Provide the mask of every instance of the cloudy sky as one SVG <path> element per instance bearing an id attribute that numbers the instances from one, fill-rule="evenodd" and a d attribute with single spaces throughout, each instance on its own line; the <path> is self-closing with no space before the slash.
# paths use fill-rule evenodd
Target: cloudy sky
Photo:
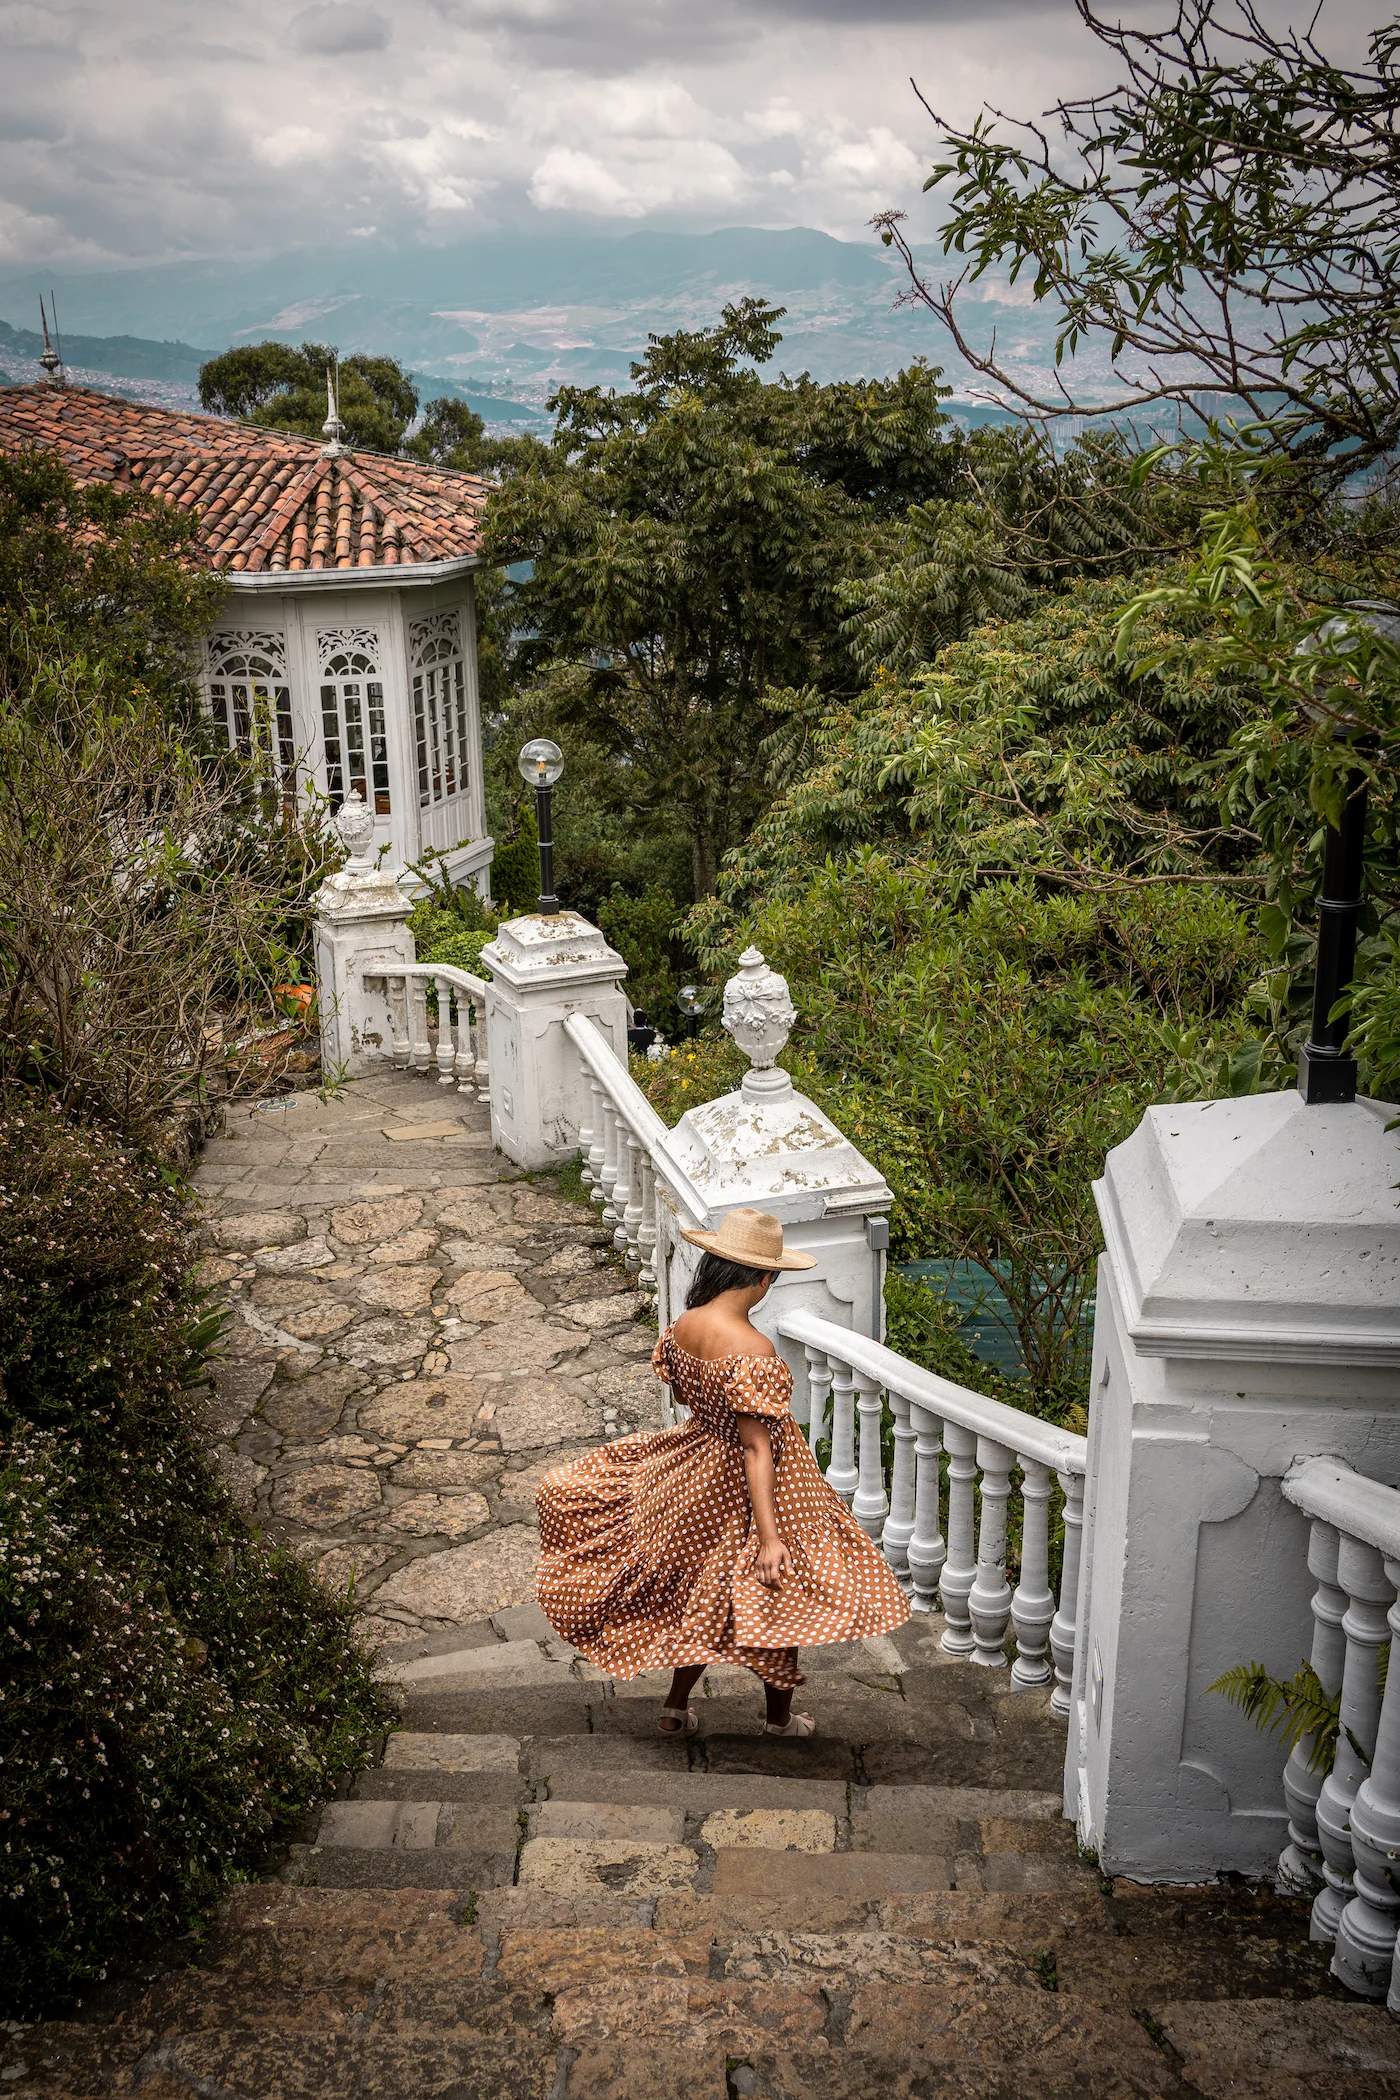
<path id="1" fill-rule="evenodd" d="M 986 96 L 1038 111 L 1054 92 L 1089 82 L 1096 57 L 1067 0 L 428 0 L 315 0 L 299 9 L 269 0 L 213 5 L 207 0 L 0 0 L 0 263 L 90 264 L 262 253 L 365 233 L 437 243 L 500 227 L 806 225 L 854 236 L 877 207 L 915 203 L 933 132 L 908 86 L 911 72 L 934 101 L 966 115 Z"/>
<path id="2" fill-rule="evenodd" d="M 88 264 L 266 253 L 363 234 L 440 244 L 500 227 L 806 225 L 853 237 L 875 208 L 916 204 L 933 133 L 908 84 L 912 72 L 936 106 L 965 118 L 986 98 L 1022 112 L 1103 83 L 1103 59 L 1065 0 L 314 0 L 300 8 L 273 0 L 0 0 L 0 264 Z M 1327 0 L 1325 21 L 1344 44 L 1384 11 L 1359 0 Z"/>

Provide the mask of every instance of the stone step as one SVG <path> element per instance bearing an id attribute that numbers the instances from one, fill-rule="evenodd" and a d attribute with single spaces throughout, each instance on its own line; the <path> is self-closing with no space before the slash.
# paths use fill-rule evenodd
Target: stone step
<path id="1" fill-rule="evenodd" d="M 500 1691 L 519 1686 L 547 1686 L 570 1687 L 578 1682 L 563 1644 L 552 1644 L 557 1652 L 551 1657 L 534 1638 L 496 1643 L 490 1648 L 473 1645 L 381 1664 L 374 1673 L 380 1681 L 416 1691 L 447 1692 Z M 582 1698 L 587 1701 L 587 1691 L 580 1688 Z"/>
<path id="2" fill-rule="evenodd" d="M 406 1889 L 459 1891 L 465 1899 L 470 1891 L 510 1884 L 515 1878 L 516 1854 L 514 1850 L 475 1850 L 443 1845 L 428 1849 L 405 1849 L 386 1847 L 318 1846 L 294 1847 L 281 1877 L 297 1884 L 340 1889 Z"/>

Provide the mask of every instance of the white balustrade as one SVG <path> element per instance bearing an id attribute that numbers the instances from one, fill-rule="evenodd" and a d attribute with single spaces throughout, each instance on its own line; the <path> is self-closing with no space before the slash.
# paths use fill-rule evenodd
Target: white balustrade
<path id="1" fill-rule="evenodd" d="M 392 1061 L 401 1068 L 436 1070 L 440 1084 L 488 1098 L 489 1076 L 484 1033 L 486 981 L 451 965 L 403 964 L 390 969 L 364 970 L 365 985 L 384 985 L 391 1019 Z M 428 994 L 431 987 L 437 1002 L 437 1041 L 432 1041 Z"/>
<path id="2" fill-rule="evenodd" d="M 603 1222 L 613 1227 L 614 1244 L 643 1290 L 656 1296 L 658 1317 L 663 1326 L 670 1318 L 667 1264 L 671 1246 L 669 1222 L 679 1213 L 686 1224 L 699 1223 L 702 1216 L 660 1152 L 667 1128 L 599 1029 L 584 1015 L 570 1015 L 563 1027 L 582 1063 L 589 1121 L 581 1128 L 582 1176 L 592 1202 L 601 1209 Z"/>
<path id="3" fill-rule="evenodd" d="M 1400 1492 L 1363 1476 L 1338 1460 L 1315 1458 L 1298 1463 L 1284 1481 L 1284 1495 L 1312 1519 L 1308 1566 L 1319 1582 L 1314 1598 L 1313 1666 L 1326 1692 L 1341 1695 L 1334 1763 L 1314 1792 L 1307 1760 L 1310 1740 L 1291 1753 L 1285 1775 L 1290 1842 L 1280 1862 L 1280 1880 L 1294 1889 L 1320 1869 L 1323 1881 L 1312 1906 L 1311 1938 L 1333 1944 L 1332 1974 L 1353 1992 L 1400 2008 L 1400 1670 L 1383 1665 L 1385 1650 L 1393 1664 L 1395 1636 L 1400 1635 Z"/>
<path id="4" fill-rule="evenodd" d="M 1068 1713 L 1072 1677 L 1087 1441 L 916 1367 L 887 1347 L 812 1314 L 779 1314 L 778 1335 L 802 1345 L 807 1362 L 811 1447 L 821 1442 L 831 1402 L 831 1455 L 825 1478 L 881 1548 L 915 1611 L 930 1612 L 940 1600 L 945 1618 L 944 1649 L 991 1667 L 1004 1666 L 1008 1629 L 1014 1631 L 1017 1651 L 1011 1679 L 1021 1689 L 1052 1684 L 1051 1710 Z M 1058 1608 L 1050 1583 L 1052 1473 L 1062 1489 L 1064 1543 Z M 1007 1574 L 1007 1501 L 1019 1489 L 1022 1518 L 1020 1579 L 1013 1594 Z M 887 1489 L 881 1457 L 882 1395 L 888 1395 L 893 1422 L 894 1458 Z M 946 1540 L 940 1475 L 942 1454 L 947 1453 Z"/>

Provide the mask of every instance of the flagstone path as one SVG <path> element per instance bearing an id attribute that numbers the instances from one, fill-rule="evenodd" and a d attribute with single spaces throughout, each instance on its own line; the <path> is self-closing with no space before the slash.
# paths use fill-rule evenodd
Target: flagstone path
<path id="1" fill-rule="evenodd" d="M 424 1652 L 465 1626 L 532 1599 L 537 1553 L 534 1489 L 545 1469 L 610 1437 L 661 1426 L 659 1388 L 648 1363 L 656 1329 L 592 1207 L 561 1198 L 552 1176 L 523 1176 L 491 1148 L 487 1107 L 420 1073 L 396 1072 L 354 1083 L 325 1104 L 313 1092 L 229 1108 L 225 1135 L 207 1144 L 197 1176 L 211 1243 L 202 1274 L 235 1309 L 209 1398 L 211 1436 L 221 1465 L 244 1506 L 340 1591 L 353 1581 L 368 1633 L 381 1644 Z"/>

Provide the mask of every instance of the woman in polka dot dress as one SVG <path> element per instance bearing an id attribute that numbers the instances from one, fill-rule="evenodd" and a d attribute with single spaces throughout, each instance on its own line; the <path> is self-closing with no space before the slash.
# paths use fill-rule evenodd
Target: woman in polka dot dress
<path id="1" fill-rule="evenodd" d="M 908 1604 L 885 1563 L 839 1497 L 826 1485 L 790 1412 L 791 1374 L 771 1342 L 749 1322 L 777 1272 L 814 1266 L 814 1257 L 783 1249 L 780 1222 L 766 1214 L 740 1208 L 726 1217 L 719 1233 L 687 1232 L 685 1237 L 705 1250 L 682 1316 L 660 1337 L 652 1367 L 690 1411 L 689 1420 L 670 1431 L 624 1437 L 544 1476 L 537 1494 L 542 1550 L 537 1595 L 560 1636 L 607 1672 L 623 1679 L 666 1666 L 675 1673 L 658 1723 L 664 1733 L 689 1734 L 698 1724 L 689 1696 L 711 1662 L 737 1663 L 753 1670 L 766 1687 L 766 1733 L 811 1735 L 812 1716 L 791 1713 L 799 1647 L 850 1641 L 888 1631 L 908 1619 Z"/>

